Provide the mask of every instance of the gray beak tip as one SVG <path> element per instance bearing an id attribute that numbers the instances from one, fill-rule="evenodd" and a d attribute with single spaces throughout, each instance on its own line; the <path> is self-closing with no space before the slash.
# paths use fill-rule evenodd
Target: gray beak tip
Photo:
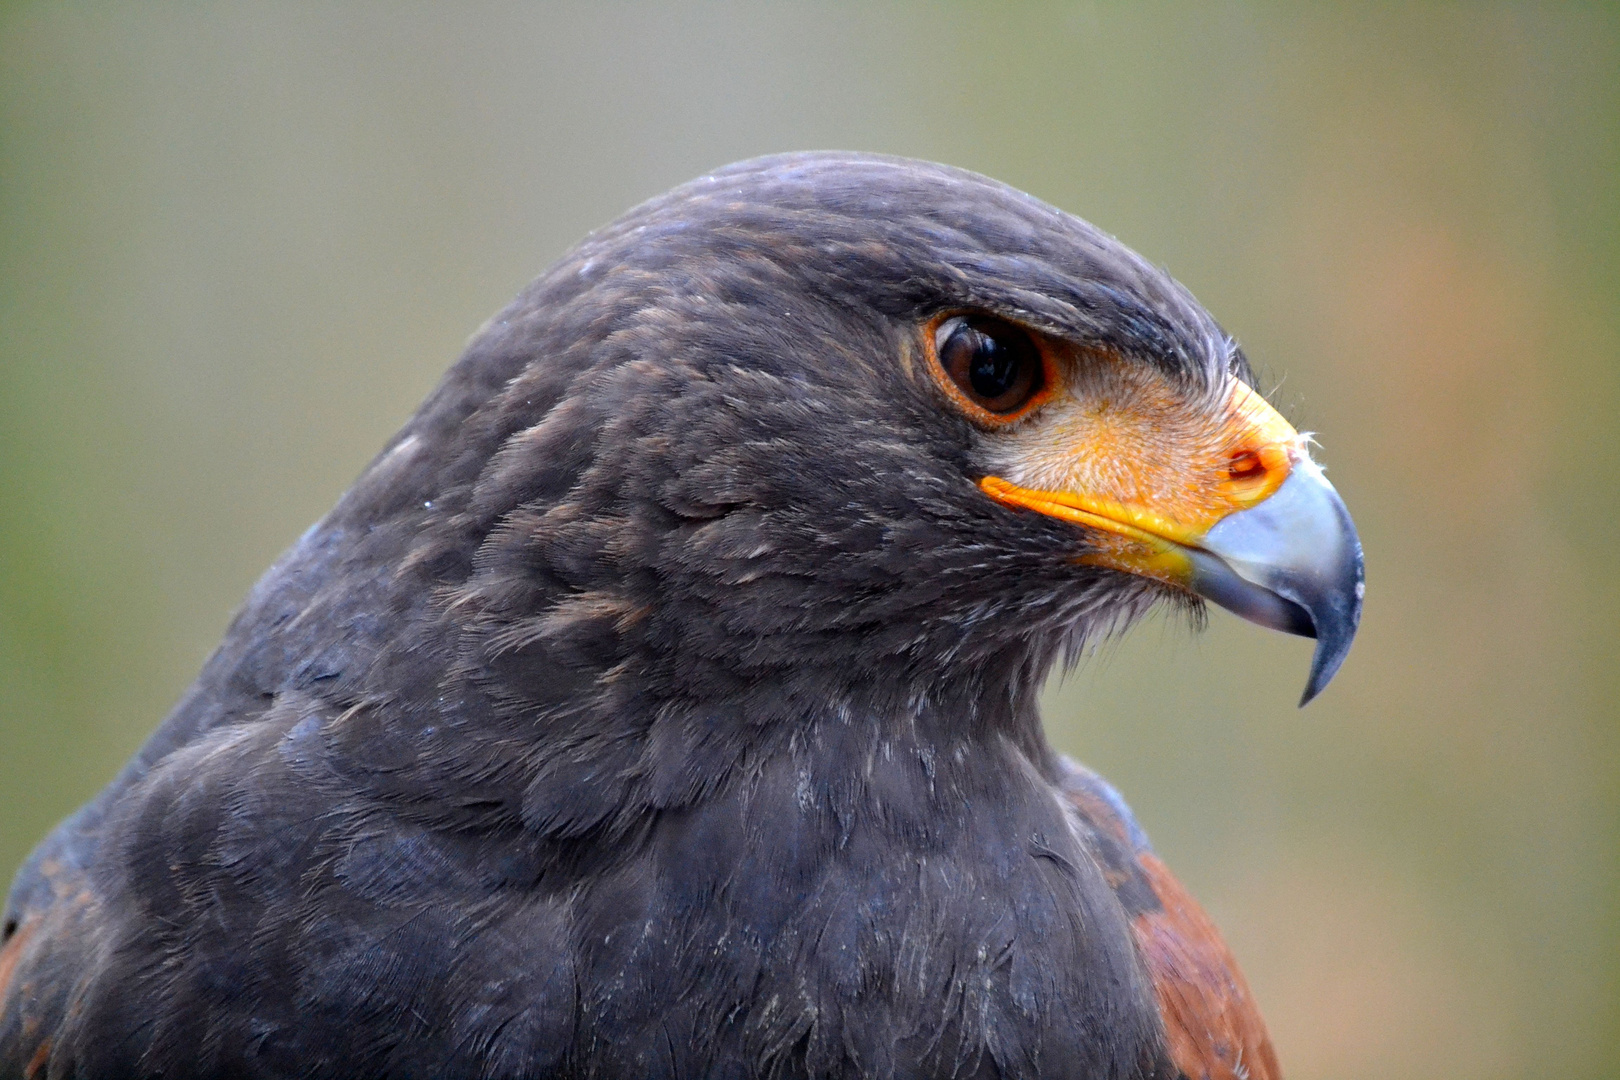
<path id="1" fill-rule="evenodd" d="M 1364 562 L 1359 538 L 1343 502 L 1317 466 L 1306 456 L 1272 496 L 1256 506 L 1230 515 L 1209 531 L 1193 558 L 1193 589 L 1225 608 L 1263 626 L 1317 639 L 1317 645 L 1300 707 L 1314 699 L 1335 675 L 1348 653 L 1358 628 L 1364 590 Z"/>
<path id="2" fill-rule="evenodd" d="M 1312 611 L 1317 643 L 1306 685 L 1299 703 L 1301 709 L 1319 694 L 1335 676 L 1347 655 L 1358 629 L 1364 590 L 1364 562 L 1360 544 L 1352 531 L 1350 538 L 1351 557 L 1343 562 L 1344 580 L 1340 588 Z"/>

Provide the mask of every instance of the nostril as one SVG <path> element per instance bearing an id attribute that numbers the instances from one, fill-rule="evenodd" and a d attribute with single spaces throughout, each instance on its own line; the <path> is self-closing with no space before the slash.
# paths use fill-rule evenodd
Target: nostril
<path id="1" fill-rule="evenodd" d="M 1265 466 L 1259 454 L 1251 450 L 1244 450 L 1233 455 L 1228 464 L 1228 473 L 1230 478 L 1234 480 L 1248 480 L 1257 478 L 1265 473 Z"/>

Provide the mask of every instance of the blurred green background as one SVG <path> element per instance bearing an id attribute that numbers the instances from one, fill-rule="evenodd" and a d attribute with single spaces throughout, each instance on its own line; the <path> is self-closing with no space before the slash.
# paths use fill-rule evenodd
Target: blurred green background
<path id="1" fill-rule="evenodd" d="M 1292 1078 L 1620 1076 L 1620 749 L 1615 712 L 1620 662 L 1620 15 L 1598 6 L 810 6 L 243 4 L 10 6 L 0 22 L 0 875 L 58 819 L 105 783 L 188 684 L 256 575 L 336 498 L 487 316 L 583 233 L 644 198 L 730 159 L 795 148 L 860 148 L 933 158 L 989 173 L 1096 222 L 1178 275 L 1241 340 L 1290 418 L 1312 430 L 1363 532 L 1370 577 L 1362 636 L 1337 682 L 1306 714 L 1293 709 L 1311 647 L 1215 614 L 1201 637 L 1172 620 L 1150 621 L 1050 689 L 1051 736 L 1113 778 L 1243 958 Z"/>

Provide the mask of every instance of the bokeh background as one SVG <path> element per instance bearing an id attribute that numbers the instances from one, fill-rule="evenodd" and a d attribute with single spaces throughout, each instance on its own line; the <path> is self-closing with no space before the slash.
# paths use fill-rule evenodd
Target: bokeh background
<path id="1" fill-rule="evenodd" d="M 1285 412 L 1311 430 L 1363 531 L 1369 579 L 1363 634 L 1334 686 L 1303 715 L 1294 708 L 1311 647 L 1214 613 L 1207 633 L 1150 620 L 1049 690 L 1051 737 L 1112 777 L 1243 958 L 1292 1078 L 1572 1078 L 1620 1076 L 1620 749 L 1614 700 L 1620 691 L 1620 15 L 1594 6 L 862 5 L 188 5 L 17 5 L 0 10 L 0 876 L 56 821 L 107 781 L 187 685 L 256 575 L 329 505 L 435 381 L 471 331 L 579 236 L 640 200 L 728 160 L 789 148 L 863 148 L 937 159 L 992 174 L 1092 220 L 1173 271 L 1240 337 Z"/>

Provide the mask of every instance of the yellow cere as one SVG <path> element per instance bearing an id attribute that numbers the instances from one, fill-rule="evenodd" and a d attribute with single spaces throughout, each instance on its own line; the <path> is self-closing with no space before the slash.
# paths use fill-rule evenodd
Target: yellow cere
<path id="1" fill-rule="evenodd" d="M 1058 363 L 1062 385 L 1038 411 L 1014 430 L 987 434 L 986 449 L 992 471 L 979 484 L 996 501 L 1048 514 L 1104 534 L 1092 537 L 1094 553 L 1084 560 L 1171 582 L 1184 580 L 1188 565 L 1175 546 L 1194 546 L 1222 517 L 1265 500 L 1286 479 L 1296 454 L 1303 453 L 1301 436 L 1258 394 L 1235 378 L 1224 392 L 1213 396 L 1183 388 L 1150 365 L 1092 352 L 1081 352 Z"/>

